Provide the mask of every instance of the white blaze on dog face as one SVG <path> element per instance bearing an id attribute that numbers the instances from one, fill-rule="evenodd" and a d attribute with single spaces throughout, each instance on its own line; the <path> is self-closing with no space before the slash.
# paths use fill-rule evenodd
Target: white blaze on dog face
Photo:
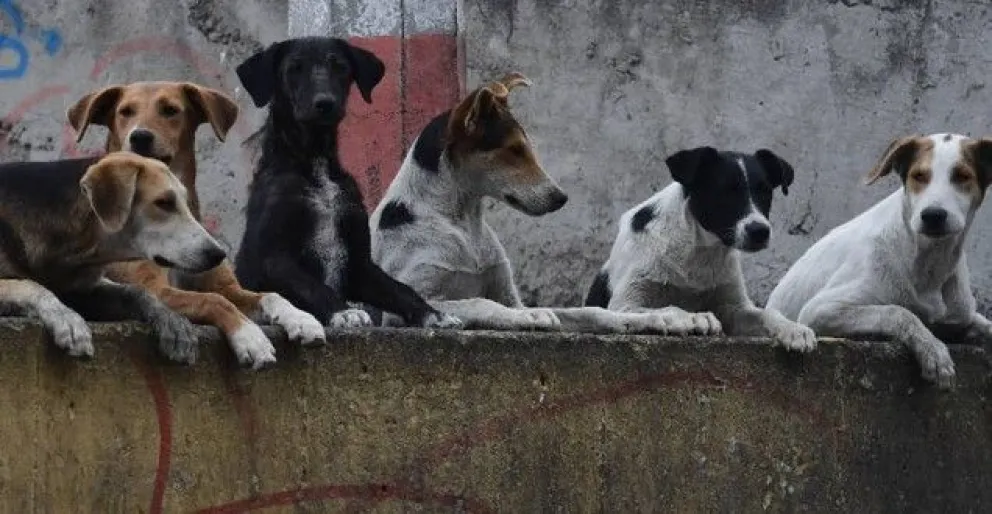
<path id="1" fill-rule="evenodd" d="M 466 97 L 452 112 L 449 122 L 447 143 L 448 155 L 459 174 L 467 175 L 461 181 L 477 188 L 481 194 L 502 200 L 514 208 L 529 215 L 541 215 L 558 210 L 567 202 L 567 196 L 540 165 L 526 133 L 511 113 L 507 105 L 508 92 L 515 87 L 530 85 L 529 80 L 517 73 L 512 73 L 500 81 L 479 88 Z"/>
<path id="2" fill-rule="evenodd" d="M 904 218 L 913 232 L 932 238 L 939 238 L 959 233 L 967 227 L 983 199 L 988 182 L 989 173 L 987 160 L 991 143 L 986 140 L 975 140 L 959 134 L 934 134 L 924 137 L 906 137 L 893 141 L 869 177 L 869 183 L 895 169 L 902 179 L 904 192 Z"/>
<path id="3" fill-rule="evenodd" d="M 175 175 L 171 173 L 164 163 L 129 153 L 118 152 L 109 154 L 91 167 L 81 180 L 81 187 L 89 199 L 97 218 L 107 232 L 126 238 L 136 253 L 165 267 L 174 267 L 193 272 L 201 272 L 211 269 L 221 263 L 227 255 L 217 242 L 195 219 L 187 203 L 187 191 Z"/>

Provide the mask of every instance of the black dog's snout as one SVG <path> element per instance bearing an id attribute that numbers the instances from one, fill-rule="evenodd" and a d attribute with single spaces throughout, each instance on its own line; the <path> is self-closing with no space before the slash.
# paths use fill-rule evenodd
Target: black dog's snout
<path id="1" fill-rule="evenodd" d="M 143 129 L 137 129 L 132 131 L 129 137 L 129 142 L 131 149 L 133 152 L 146 157 L 150 157 L 153 147 L 155 139 L 155 135 L 151 131 Z"/>
<path id="2" fill-rule="evenodd" d="M 332 95 L 326 94 L 320 94 L 315 96 L 313 104 L 315 110 L 322 114 L 333 114 L 337 109 L 338 104 L 336 100 Z"/>
<path id="3" fill-rule="evenodd" d="M 945 209 L 937 207 L 927 207 L 921 211 L 921 219 L 925 227 L 932 228 L 941 228 L 946 222 L 948 217 L 948 213 Z"/>
<path id="4" fill-rule="evenodd" d="M 747 237 L 752 242 L 758 244 L 766 243 L 769 239 L 770 235 L 770 228 L 767 224 L 758 222 L 750 222 L 745 225 L 744 229 Z"/>

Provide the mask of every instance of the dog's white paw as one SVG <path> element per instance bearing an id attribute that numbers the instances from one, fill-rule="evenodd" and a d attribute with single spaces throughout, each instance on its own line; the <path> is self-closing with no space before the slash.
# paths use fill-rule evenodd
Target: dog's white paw
<path id="1" fill-rule="evenodd" d="M 934 383 L 941 389 L 948 389 L 953 387 L 955 376 L 955 366 L 947 347 L 943 342 L 935 339 L 918 353 L 917 357 L 922 370 L 922 376 L 927 380 Z"/>
<path id="2" fill-rule="evenodd" d="M 694 329 L 695 321 L 693 314 L 676 307 L 667 307 L 647 313 L 655 319 L 654 324 L 658 327 L 658 331 L 665 335 L 690 335 Z"/>
<path id="3" fill-rule="evenodd" d="M 520 316 L 518 329 L 525 330 L 545 330 L 549 331 L 560 330 L 561 326 L 561 322 L 552 309 L 540 308 L 529 308 L 520 311 Z"/>
<path id="4" fill-rule="evenodd" d="M 715 315 L 710 312 L 696 312 L 688 314 L 688 323 L 690 326 L 690 333 L 701 335 L 717 335 L 722 333 L 722 325 Z"/>
<path id="5" fill-rule="evenodd" d="M 370 315 L 365 311 L 361 309 L 349 308 L 333 314 L 330 321 L 330 326 L 334 328 L 355 328 L 368 327 L 372 326 L 372 321 Z"/>
<path id="6" fill-rule="evenodd" d="M 791 351 L 795 351 L 804 353 L 813 351 L 816 347 L 817 343 L 816 336 L 813 330 L 806 326 L 798 323 L 789 322 L 788 324 L 784 324 L 775 330 L 772 336 L 775 343 Z"/>
<path id="7" fill-rule="evenodd" d="M 464 323 L 458 318 L 450 314 L 438 312 L 434 312 L 425 316 L 422 325 L 425 328 L 452 329 L 460 329 L 464 328 Z"/>
<path id="8" fill-rule="evenodd" d="M 92 334 L 85 320 L 77 313 L 66 307 L 56 312 L 46 314 L 41 319 L 42 323 L 52 336 L 55 345 L 66 350 L 69 355 L 75 357 L 92 357 L 95 351 L 92 339 Z"/>
<path id="9" fill-rule="evenodd" d="M 292 341 L 299 341 L 302 345 L 321 344 L 327 341 L 323 325 L 312 315 L 295 307 L 287 300 L 275 293 L 269 293 L 264 296 L 261 302 L 261 307 L 269 322 L 283 328 L 287 333 L 288 338 Z"/>
<path id="10" fill-rule="evenodd" d="M 160 350 L 164 356 L 173 361 L 186 364 L 192 364 L 196 361 L 198 339 L 195 326 L 188 319 L 169 309 L 163 308 L 156 312 L 154 317 L 150 322 L 153 330 L 157 336 Z"/>
<path id="11" fill-rule="evenodd" d="M 229 343 L 239 363 L 243 366 L 251 366 L 255 371 L 276 362 L 275 349 L 271 342 L 258 325 L 249 321 L 229 336 Z"/>

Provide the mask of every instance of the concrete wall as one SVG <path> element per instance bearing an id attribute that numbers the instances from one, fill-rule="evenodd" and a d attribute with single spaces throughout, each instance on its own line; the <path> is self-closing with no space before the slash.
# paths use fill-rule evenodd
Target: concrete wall
<path id="1" fill-rule="evenodd" d="M 541 304 L 578 302 L 605 258 L 617 230 L 616 219 L 626 209 L 671 182 L 663 157 L 679 149 L 707 144 L 744 150 L 769 147 L 795 164 L 796 182 L 787 198 L 778 197 L 772 207 L 773 241 L 771 250 L 745 259 L 745 271 L 753 296 L 762 302 L 786 269 L 816 239 L 898 187 L 893 177 L 867 188 L 859 183 L 892 138 L 916 132 L 953 131 L 979 136 L 987 134 L 992 93 L 986 86 L 992 15 L 988 4 L 962 0 L 787 1 L 577 0 L 466 0 L 460 32 L 465 39 L 468 85 L 473 86 L 513 67 L 535 80 L 534 88 L 514 94 L 511 103 L 536 142 L 544 164 L 571 195 L 571 202 L 557 213 L 535 221 L 501 206 L 495 209 L 496 228 L 507 245 L 528 301 Z M 992 305 L 992 248 L 986 227 L 992 219 L 992 209 L 985 208 L 976 224 L 968 255 L 976 290 L 987 313 Z"/>
<path id="2" fill-rule="evenodd" d="M 18 320 L 3 320 L 0 331 L 0 512 L 15 512 L 276 512 L 988 512 L 992 507 L 992 418 L 986 402 L 992 385 L 987 355 L 976 349 L 952 348 L 959 372 L 957 391 L 941 393 L 917 380 L 917 370 L 901 347 L 884 344 L 824 342 L 819 353 L 804 361 L 762 342 L 669 340 L 649 337 L 599 338 L 584 336 L 376 330 L 335 333 L 325 348 L 300 350 L 277 340 L 280 365 L 262 373 L 240 372 L 214 331 L 204 331 L 200 361 L 191 368 L 166 366 L 156 357 L 146 331 L 135 325 L 95 325 L 96 357 L 90 361 L 71 360 L 49 344 L 38 327 Z"/>

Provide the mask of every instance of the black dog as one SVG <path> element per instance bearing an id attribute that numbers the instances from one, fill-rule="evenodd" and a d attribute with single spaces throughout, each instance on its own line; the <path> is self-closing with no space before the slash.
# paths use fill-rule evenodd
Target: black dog
<path id="1" fill-rule="evenodd" d="M 245 288 L 276 292 L 332 327 L 355 327 L 373 324 L 367 312 L 349 307 L 347 301 L 366 303 L 401 316 L 408 325 L 442 328 L 460 328 L 459 319 L 438 312 L 411 288 L 393 279 L 371 261 L 368 219 L 357 184 L 338 162 L 337 129 L 345 114 L 349 88 L 354 82 L 366 103 L 371 103 L 371 91 L 384 77 L 385 65 L 373 54 L 337 38 L 309 37 L 278 42 L 244 60 L 235 70 L 257 108 L 269 105 L 268 117 L 262 129 L 262 151 L 247 203 L 247 226 L 236 260 L 236 275 Z"/>

